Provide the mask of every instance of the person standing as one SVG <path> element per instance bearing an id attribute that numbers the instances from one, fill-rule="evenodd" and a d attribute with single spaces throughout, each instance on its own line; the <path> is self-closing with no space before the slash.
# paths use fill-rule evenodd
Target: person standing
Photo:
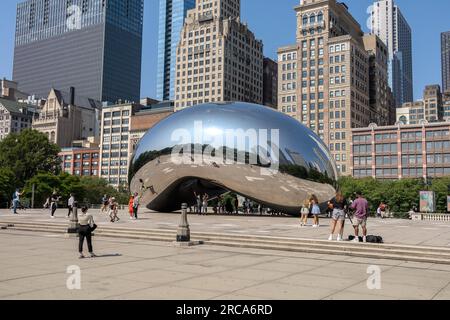
<path id="1" fill-rule="evenodd" d="M 133 203 L 133 207 L 134 219 L 137 220 L 138 218 L 138 210 L 140 202 L 140 198 L 137 192 L 134 195 Z"/>
<path id="2" fill-rule="evenodd" d="M 134 201 L 134 197 L 132 194 L 129 200 L 128 207 L 130 218 L 131 219 L 133 219 L 134 212 L 133 207 Z"/>
<path id="3" fill-rule="evenodd" d="M 332 242 L 336 230 L 337 233 L 337 241 L 342 241 L 341 231 L 343 227 L 343 224 L 345 220 L 345 211 L 348 205 L 347 201 L 344 197 L 341 192 L 337 192 L 334 198 L 329 201 L 330 207 L 332 210 L 332 215 L 331 219 L 330 226 L 331 231 L 328 240 Z"/>
<path id="4" fill-rule="evenodd" d="M 313 224 L 313 228 L 315 228 L 319 227 L 319 216 L 321 212 L 318 199 L 316 195 L 312 195 L 310 200 L 312 208 L 311 209 L 311 213 L 313 216 L 314 221 Z"/>
<path id="5" fill-rule="evenodd" d="M 201 215 L 202 209 L 202 199 L 200 194 L 197 194 L 194 190 L 194 194 L 196 202 L 196 213 L 199 215 Z"/>
<path id="6" fill-rule="evenodd" d="M 239 201 L 237 196 L 235 196 L 234 202 L 235 214 L 238 215 L 239 213 Z"/>
<path id="7" fill-rule="evenodd" d="M 19 208 L 20 202 L 20 195 L 21 197 L 23 195 L 23 191 L 22 193 L 18 190 L 20 189 L 16 189 L 16 190 L 13 194 L 13 200 L 12 198 L 13 208 L 13 214 L 18 214 L 17 211 L 18 206 Z"/>
<path id="8" fill-rule="evenodd" d="M 366 242 L 367 230 L 367 221 L 369 210 L 368 201 L 365 199 L 359 190 L 356 194 L 356 200 L 354 200 L 350 208 L 356 211 L 354 213 L 353 225 L 355 234 L 355 238 L 352 242 L 359 242 L 359 226 L 363 227 L 362 228 L 363 234 L 363 242 Z"/>
<path id="9" fill-rule="evenodd" d="M 73 211 L 73 206 L 75 199 L 73 194 L 70 194 L 70 198 L 68 200 L 68 217 L 70 217 L 70 216 Z"/>
<path id="10" fill-rule="evenodd" d="M 207 215 L 208 211 L 208 201 L 209 197 L 208 194 L 205 193 L 203 197 L 203 204 L 202 202 L 203 208 L 203 214 L 206 215 Z"/>
<path id="11" fill-rule="evenodd" d="M 51 218 L 55 218 L 54 214 L 55 214 L 57 207 L 57 202 L 58 202 L 60 198 L 55 191 L 52 195 L 50 200 L 51 202 L 50 206 L 51 210 Z"/>
<path id="12" fill-rule="evenodd" d="M 83 249 L 84 239 L 86 239 L 89 253 L 90 253 L 91 257 L 96 257 L 93 251 L 92 240 L 92 232 L 95 228 L 94 220 L 92 215 L 87 214 L 88 208 L 84 206 L 81 210 L 81 215 L 78 216 L 79 227 L 78 231 L 79 237 L 79 249 L 80 259 L 86 258 L 83 253 Z"/>
<path id="13" fill-rule="evenodd" d="M 303 205 L 301 209 L 301 225 L 302 227 L 307 225 L 308 219 L 308 217 L 310 213 L 310 207 L 311 203 L 310 202 L 310 198 L 306 198 L 303 202 Z"/>

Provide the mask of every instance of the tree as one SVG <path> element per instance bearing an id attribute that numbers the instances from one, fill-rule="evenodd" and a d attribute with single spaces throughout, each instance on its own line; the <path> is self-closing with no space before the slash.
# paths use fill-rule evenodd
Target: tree
<path id="1" fill-rule="evenodd" d="M 0 207 L 7 207 L 7 205 L 12 199 L 12 195 L 15 189 L 14 183 L 15 177 L 13 172 L 8 168 L 6 168 L 0 167 Z"/>
<path id="2" fill-rule="evenodd" d="M 51 196 L 54 191 L 59 192 L 61 183 L 59 176 L 56 176 L 50 173 L 39 173 L 28 180 L 25 186 L 24 190 L 25 194 L 24 194 L 26 198 L 31 198 L 33 185 L 35 186 L 35 190 L 34 201 L 35 207 L 41 207 L 45 202 L 47 198 Z"/>
<path id="3" fill-rule="evenodd" d="M 39 172 L 47 172 L 57 174 L 60 170 L 60 160 L 58 156 L 60 149 L 57 145 L 50 143 L 46 135 L 35 130 L 27 129 L 18 134 L 12 133 L 0 142 L 0 167 L 4 168 L 8 168 L 14 173 L 17 186 L 22 186 Z"/>

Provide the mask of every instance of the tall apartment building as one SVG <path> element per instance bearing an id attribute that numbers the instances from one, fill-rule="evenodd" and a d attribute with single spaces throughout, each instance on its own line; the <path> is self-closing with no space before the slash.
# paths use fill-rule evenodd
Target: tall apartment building
<path id="1" fill-rule="evenodd" d="M 278 96 L 278 63 L 269 58 L 265 57 L 263 63 L 263 105 L 268 106 L 273 108 L 277 108 Z"/>
<path id="2" fill-rule="evenodd" d="M 450 31 L 446 32 L 441 33 L 441 60 L 442 80 L 442 91 L 445 92 L 450 91 Z"/>
<path id="3" fill-rule="evenodd" d="M 375 35 L 365 35 L 363 38 L 365 48 L 369 53 L 369 77 L 370 81 L 369 90 L 369 103 L 374 117 L 370 121 L 382 126 L 394 124 L 395 122 L 395 103 L 392 102 L 391 92 L 388 82 L 388 59 L 389 57 L 387 47 L 379 37 Z"/>
<path id="4" fill-rule="evenodd" d="M 351 129 L 358 127 L 366 127 L 373 121 L 387 121 L 389 107 L 386 80 L 386 67 L 383 61 L 385 54 L 378 38 L 371 36 L 364 37 L 361 27 L 350 14 L 346 5 L 333 0 L 304 0 L 295 9 L 297 16 L 297 44 L 280 48 L 278 54 L 279 85 L 278 90 L 278 109 L 283 112 L 297 119 L 317 133 L 328 146 L 336 161 L 338 169 L 342 175 L 350 175 L 350 157 Z M 370 91 L 371 80 L 380 88 Z"/>
<path id="5" fill-rule="evenodd" d="M 4 139 L 8 134 L 13 133 L 19 133 L 23 130 L 31 127 L 33 118 L 38 115 L 38 110 L 36 110 L 36 107 L 29 105 L 25 103 L 21 103 L 8 99 L 0 98 L 0 141 Z"/>
<path id="6" fill-rule="evenodd" d="M 413 102 L 404 103 L 402 107 L 397 109 L 397 121 L 401 122 L 405 124 L 419 124 L 425 120 L 430 123 L 434 122 L 438 122 L 444 120 L 443 97 L 439 85 L 427 85 L 424 90 L 423 95 L 423 99 Z"/>
<path id="7" fill-rule="evenodd" d="M 173 105 L 167 103 L 160 105 L 154 100 L 145 100 L 141 101 L 153 103 L 149 105 L 130 103 L 109 106 L 104 108 L 102 114 L 102 123 L 100 153 L 100 177 L 106 179 L 113 187 L 127 186 L 128 182 L 128 175 L 129 161 L 138 142 L 147 131 L 158 122 L 169 115 L 173 113 Z"/>
<path id="8" fill-rule="evenodd" d="M 445 121 L 449 121 L 450 119 L 450 90 L 445 92 L 444 92 L 442 97 L 443 105 L 443 109 L 444 119 Z"/>
<path id="9" fill-rule="evenodd" d="M 138 101 L 140 96 L 140 87 L 143 16 L 144 0 L 29 0 L 18 4 L 17 8 L 13 80 L 19 83 L 19 90 L 41 98 L 46 96 L 53 86 L 67 92 L 70 87 L 75 87 L 79 95 L 102 101 L 114 102 L 120 99 L 125 100 Z"/>
<path id="10" fill-rule="evenodd" d="M 157 99 L 163 101 L 174 100 L 175 96 L 175 79 L 176 57 L 176 50 L 180 37 L 187 11 L 195 7 L 195 0 L 159 0 L 159 25 L 158 48 L 157 84 Z"/>
<path id="11" fill-rule="evenodd" d="M 177 50 L 175 106 L 176 110 L 207 102 L 236 101 L 252 102 L 262 104 L 263 100 L 263 45 L 240 19 L 240 0 L 196 0 L 196 8 L 189 11 L 182 30 L 181 37 Z"/>
<path id="12" fill-rule="evenodd" d="M 75 94 L 74 88 L 71 88 L 70 93 L 55 89 L 51 89 L 44 106 L 38 116 L 33 119 L 32 128 L 46 134 L 51 142 L 63 148 L 72 146 L 72 141 L 87 139 L 90 137 L 98 137 L 99 133 L 99 126 L 101 103 L 92 99 L 83 97 Z"/>
<path id="13" fill-rule="evenodd" d="M 352 165 L 351 169 L 354 177 L 358 178 L 371 177 L 379 179 L 389 179 L 441 177 L 450 175 L 450 123 L 438 123 L 406 125 L 400 124 L 392 126 L 373 126 L 366 128 L 357 128 L 353 130 L 352 153 Z"/>
<path id="14" fill-rule="evenodd" d="M 394 0 L 375 0 L 373 6 L 371 32 L 376 35 L 386 44 L 389 54 L 389 86 L 392 88 L 397 107 L 400 107 L 404 103 L 413 101 L 413 80 L 412 47 L 412 31 L 406 19 L 403 15 L 399 7 L 395 4 Z"/>

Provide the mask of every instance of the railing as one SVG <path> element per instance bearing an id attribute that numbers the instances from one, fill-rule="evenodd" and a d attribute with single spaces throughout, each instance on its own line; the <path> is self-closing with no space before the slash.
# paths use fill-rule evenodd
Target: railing
<path id="1" fill-rule="evenodd" d="M 450 214 L 422 214 L 422 220 L 440 221 L 450 221 Z"/>

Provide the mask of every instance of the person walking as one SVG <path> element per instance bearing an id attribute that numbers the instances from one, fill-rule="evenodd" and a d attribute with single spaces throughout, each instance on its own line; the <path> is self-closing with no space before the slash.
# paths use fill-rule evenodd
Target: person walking
<path id="1" fill-rule="evenodd" d="M 55 190 L 50 199 L 51 204 L 50 205 L 51 213 L 50 217 L 52 218 L 56 218 L 55 217 L 54 215 L 57 209 L 57 204 L 60 199 L 60 195 L 59 197 Z"/>
<path id="2" fill-rule="evenodd" d="M 316 195 L 312 195 L 310 200 L 312 208 L 311 209 L 311 213 L 313 216 L 313 228 L 315 228 L 319 227 L 319 216 L 321 212 L 318 199 Z"/>
<path id="3" fill-rule="evenodd" d="M 134 195 L 131 195 L 129 200 L 128 207 L 130 218 L 131 219 L 133 219 L 134 212 L 133 208 L 134 200 Z"/>
<path id="4" fill-rule="evenodd" d="M 13 193 L 12 205 L 13 203 L 13 214 L 18 214 L 17 211 L 18 206 L 19 208 L 20 202 L 20 196 L 24 195 L 23 194 L 23 192 L 20 192 L 19 189 L 15 189 L 17 190 Z"/>
<path id="5" fill-rule="evenodd" d="M 96 226 L 94 222 L 93 216 L 87 213 L 88 209 L 86 206 L 81 209 L 81 213 L 78 217 L 79 227 L 78 231 L 79 239 L 79 254 L 80 254 L 79 258 L 81 259 L 85 258 L 83 253 L 83 249 L 84 239 L 86 239 L 88 247 L 89 252 L 91 257 L 96 257 L 93 251 L 92 240 L 92 231 L 95 230 Z"/>
<path id="6" fill-rule="evenodd" d="M 363 242 L 366 242 L 367 230 L 367 221 L 369 210 L 368 202 L 359 190 L 356 194 L 356 198 L 350 207 L 351 209 L 355 210 L 354 214 L 353 225 L 355 234 L 355 238 L 352 242 L 359 242 L 359 226 L 361 226 L 363 233 Z"/>
<path id="7" fill-rule="evenodd" d="M 328 239 L 330 241 L 332 241 L 336 230 L 337 236 L 337 241 L 341 241 L 343 240 L 341 235 L 342 233 L 343 224 L 345 220 L 345 210 L 347 210 L 348 205 L 347 201 L 344 197 L 341 192 L 338 191 L 333 199 L 329 200 L 330 208 L 332 211 L 332 215 L 330 225 L 330 235 Z"/>
<path id="8" fill-rule="evenodd" d="M 70 216 L 73 211 L 73 206 L 75 199 L 73 194 L 70 194 L 70 198 L 68 200 L 68 217 L 70 217 Z"/>
<path id="9" fill-rule="evenodd" d="M 307 225 L 308 219 L 308 217 L 310 213 L 310 206 L 311 204 L 310 200 L 310 196 L 303 201 L 303 204 L 301 210 L 301 225 L 302 227 Z"/>
<path id="10" fill-rule="evenodd" d="M 136 192 L 134 195 L 133 203 L 133 207 L 134 219 L 137 220 L 138 218 L 138 210 L 140 203 L 140 198 L 138 193 Z"/>
<path id="11" fill-rule="evenodd" d="M 101 212 L 103 213 L 108 211 L 109 201 L 109 199 L 107 195 L 105 194 L 102 198 L 102 203 Z"/>
<path id="12" fill-rule="evenodd" d="M 110 209 L 109 215 L 112 223 L 113 223 L 120 220 L 117 215 L 118 211 L 118 204 L 116 201 L 115 197 L 112 197 L 110 200 L 110 205 L 109 203 Z"/>

